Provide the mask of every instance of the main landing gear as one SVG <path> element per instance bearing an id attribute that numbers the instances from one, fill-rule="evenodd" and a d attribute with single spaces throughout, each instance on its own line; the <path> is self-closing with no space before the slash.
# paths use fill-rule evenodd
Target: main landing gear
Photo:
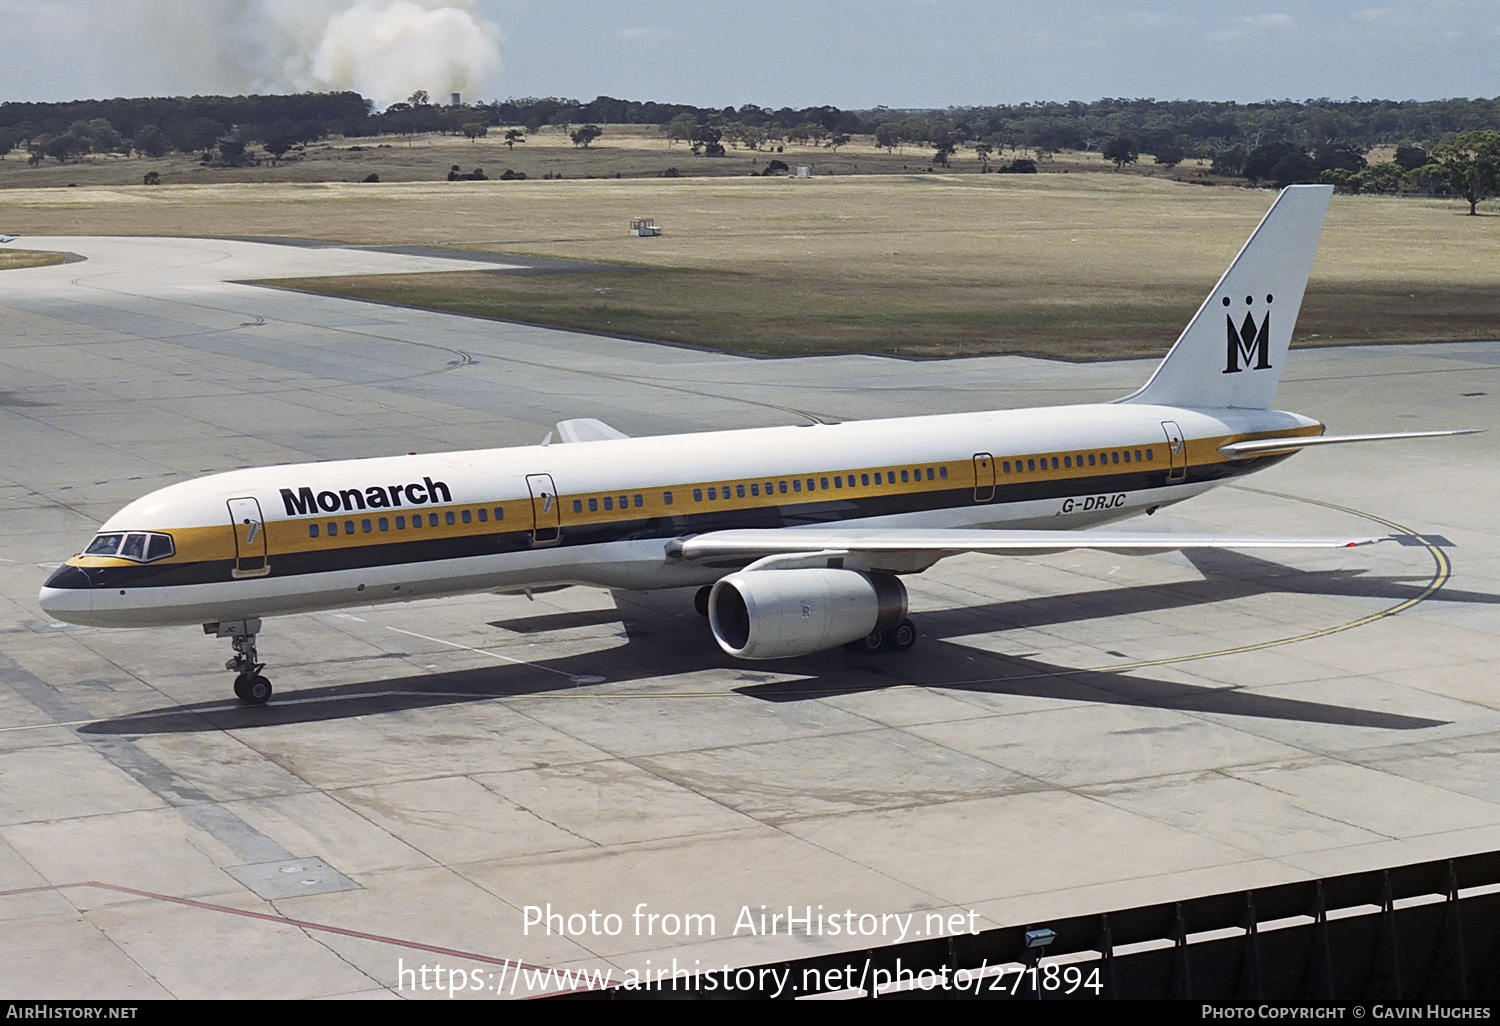
<path id="1" fill-rule="evenodd" d="M 260 619 L 251 618 L 237 621 L 203 624 L 204 632 L 221 638 L 230 637 L 235 656 L 225 663 L 225 668 L 235 672 L 234 693 L 244 702 L 251 705 L 260 705 L 266 703 L 272 695 L 272 687 L 268 679 L 260 674 L 265 665 L 257 660 L 256 639 L 262 624 Z"/>
<path id="2" fill-rule="evenodd" d="M 896 627 L 874 631 L 862 639 L 857 640 L 845 646 L 848 650 L 863 654 L 873 654 L 881 652 L 903 652 L 911 649 L 916 644 L 918 633 L 914 623 L 909 619 L 903 619 Z"/>

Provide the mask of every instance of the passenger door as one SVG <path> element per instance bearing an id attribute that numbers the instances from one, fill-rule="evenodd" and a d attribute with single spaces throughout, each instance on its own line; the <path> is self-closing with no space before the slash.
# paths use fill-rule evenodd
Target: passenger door
<path id="1" fill-rule="evenodd" d="M 980 503 L 992 501 L 994 497 L 996 480 L 995 476 L 994 457 L 988 453 L 977 453 L 973 457 L 975 480 L 974 501 Z"/>
<path id="2" fill-rule="evenodd" d="M 1173 421 L 1163 421 L 1162 426 L 1167 438 L 1170 463 L 1170 469 L 1167 478 L 1168 482 L 1180 482 L 1185 480 L 1187 463 L 1184 437 L 1180 427 Z"/>
<path id="3" fill-rule="evenodd" d="M 534 546 L 554 545 L 560 541 L 560 505 L 554 484 L 549 474 L 531 474 L 526 479 L 531 496 L 533 516 L 533 533 L 532 542 Z"/>
<path id="4" fill-rule="evenodd" d="M 235 579 L 265 576 L 269 574 L 267 538 L 260 506 L 257 499 L 250 497 L 229 499 L 227 504 L 235 539 L 236 559 L 232 575 Z"/>

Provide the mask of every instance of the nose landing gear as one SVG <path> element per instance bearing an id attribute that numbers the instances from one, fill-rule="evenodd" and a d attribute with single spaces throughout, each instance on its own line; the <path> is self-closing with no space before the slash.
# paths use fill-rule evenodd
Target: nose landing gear
<path id="1" fill-rule="evenodd" d="M 237 621 L 203 624 L 204 633 L 223 638 L 230 638 L 235 655 L 225 663 L 225 668 L 236 673 L 234 691 L 237 697 L 247 704 L 258 705 L 266 703 L 272 695 L 272 685 L 261 673 L 264 664 L 259 662 L 256 647 L 256 639 L 262 624 L 260 619 L 251 618 Z"/>

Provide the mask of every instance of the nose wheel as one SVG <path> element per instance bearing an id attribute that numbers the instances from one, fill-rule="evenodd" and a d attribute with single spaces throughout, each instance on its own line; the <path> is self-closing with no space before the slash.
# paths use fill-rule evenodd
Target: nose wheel
<path id="1" fill-rule="evenodd" d="M 262 624 L 258 618 L 238 621 L 204 624 L 203 629 L 206 634 L 230 638 L 235 655 L 225 663 L 225 668 L 235 672 L 234 692 L 241 701 L 251 705 L 265 704 L 272 695 L 273 689 L 268 679 L 260 674 L 265 665 L 259 661 L 256 648 L 256 639 Z"/>

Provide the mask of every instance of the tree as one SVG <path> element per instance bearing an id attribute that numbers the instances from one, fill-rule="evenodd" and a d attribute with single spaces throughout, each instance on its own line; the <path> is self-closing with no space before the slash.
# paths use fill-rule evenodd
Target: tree
<path id="1" fill-rule="evenodd" d="M 1432 162 L 1412 173 L 1414 177 L 1432 186 L 1443 187 L 1469 202 L 1469 215 L 1477 215 L 1477 203 L 1500 192 L 1500 132 L 1483 130 L 1459 134 L 1453 143 L 1435 145 L 1432 150 Z"/>
<path id="2" fill-rule="evenodd" d="M 0 128 L 0 161 L 12 151 L 19 140 L 19 134 L 13 130 L 8 128 Z"/>
<path id="3" fill-rule="evenodd" d="M 587 149 L 592 142 L 603 134 L 603 130 L 598 125 L 590 124 L 584 124 L 577 130 L 572 132 L 570 137 L 575 147 L 581 147 Z"/>
<path id="4" fill-rule="evenodd" d="M 1139 154 L 1138 147 L 1134 140 L 1126 136 L 1117 136 L 1109 139 L 1101 149 L 1101 155 L 1107 159 L 1113 161 L 1117 170 L 1122 169 L 1124 165 L 1136 163 Z"/>
<path id="5" fill-rule="evenodd" d="M 989 167 L 989 156 L 993 152 L 993 148 L 991 144 L 985 142 L 975 143 L 974 149 L 976 156 L 980 161 L 982 171 L 988 171 Z"/>
<path id="6" fill-rule="evenodd" d="M 136 131 L 133 141 L 133 145 L 137 153 L 153 158 L 159 158 L 165 156 L 170 149 L 170 144 L 159 128 L 153 124 L 146 124 Z"/>
<path id="7" fill-rule="evenodd" d="M 1169 144 L 1157 146 L 1153 162 L 1170 170 L 1185 159 L 1186 155 L 1182 148 Z"/>
<path id="8" fill-rule="evenodd" d="M 426 90 L 418 89 L 408 97 L 407 104 L 414 108 L 428 106 L 430 105 L 430 97 Z"/>
<path id="9" fill-rule="evenodd" d="M 149 186 L 160 185 L 160 174 L 156 171 L 150 171 L 143 175 L 143 184 Z"/>
<path id="10" fill-rule="evenodd" d="M 294 141 L 290 136 L 278 135 L 264 142 L 263 147 L 266 152 L 272 156 L 273 166 L 295 145 Z"/>
<path id="11" fill-rule="evenodd" d="M 888 122 L 877 126 L 874 135 L 876 147 L 886 149 L 891 154 L 902 141 L 900 133 L 895 125 Z"/>
<path id="12" fill-rule="evenodd" d="M 520 129 L 511 129 L 506 132 L 504 139 L 505 145 L 513 152 L 514 145 L 519 142 L 524 144 L 526 140 L 525 132 Z"/>
<path id="13" fill-rule="evenodd" d="M 832 134 L 829 140 L 829 147 L 836 152 L 842 146 L 846 144 L 850 141 L 850 137 L 846 134 L 837 132 Z"/>
<path id="14" fill-rule="evenodd" d="M 1426 150 L 1419 146 L 1411 144 L 1402 144 L 1396 148 L 1394 155 L 1394 163 L 1408 173 L 1429 164 L 1429 156 Z"/>
<path id="15" fill-rule="evenodd" d="M 479 138 L 487 135 L 487 126 L 480 122 L 467 122 L 462 125 L 462 133 L 471 140 L 471 144 Z"/>
<path id="16" fill-rule="evenodd" d="M 679 141 L 691 141 L 697 128 L 697 121 L 692 115 L 684 113 L 678 115 L 670 120 L 665 127 L 665 131 L 669 144 L 669 149 Z"/>

